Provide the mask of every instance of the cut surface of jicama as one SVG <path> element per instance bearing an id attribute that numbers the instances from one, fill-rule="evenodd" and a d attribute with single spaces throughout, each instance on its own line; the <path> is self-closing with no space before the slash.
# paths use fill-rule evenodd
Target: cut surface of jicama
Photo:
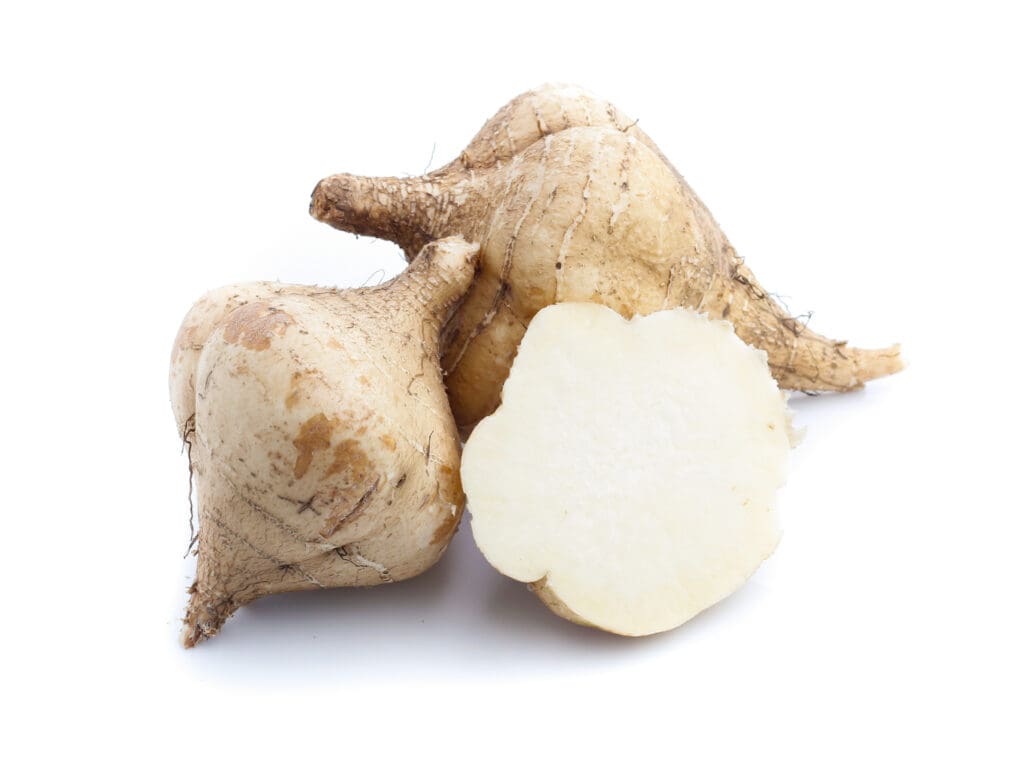
<path id="1" fill-rule="evenodd" d="M 784 482 L 791 443 L 786 401 L 770 374 L 765 354 L 744 344 L 727 324 L 681 308 L 627 320 L 599 304 L 550 305 L 535 316 L 520 346 L 497 411 L 479 423 L 466 443 L 460 470 L 475 543 L 500 573 L 529 584 L 552 610 L 569 620 L 625 635 L 646 635 L 674 628 L 738 589 L 777 545 L 780 535 L 775 509 L 776 493 Z"/>

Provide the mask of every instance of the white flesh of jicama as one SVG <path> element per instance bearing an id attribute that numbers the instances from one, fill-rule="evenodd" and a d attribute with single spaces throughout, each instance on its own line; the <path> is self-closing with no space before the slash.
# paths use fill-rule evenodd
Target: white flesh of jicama
<path id="1" fill-rule="evenodd" d="M 784 483 L 791 441 L 786 401 L 769 372 L 765 353 L 743 344 L 730 325 L 681 308 L 627 321 L 603 305 L 570 303 L 546 307 L 531 322 L 503 390 L 501 408 L 477 425 L 464 449 L 461 474 L 476 543 L 491 564 L 503 574 L 531 584 L 549 606 L 565 618 L 624 635 L 645 635 L 674 628 L 739 588 L 773 550 L 781 537 L 774 509 L 777 489 Z"/>

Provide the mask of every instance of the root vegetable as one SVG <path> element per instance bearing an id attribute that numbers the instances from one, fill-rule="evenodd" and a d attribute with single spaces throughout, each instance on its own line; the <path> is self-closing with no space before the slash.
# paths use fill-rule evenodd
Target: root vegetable
<path id="1" fill-rule="evenodd" d="M 780 537 L 774 510 L 776 492 L 785 479 L 790 443 L 786 404 L 768 369 L 765 354 L 740 342 L 729 325 L 680 308 L 627 321 L 608 308 L 591 304 L 562 304 L 541 310 L 532 321 L 504 387 L 500 409 L 477 425 L 463 449 L 462 476 L 474 539 L 490 563 L 505 575 L 527 583 L 554 612 L 567 619 L 625 635 L 645 635 L 674 628 L 736 590 L 774 549 Z"/>
<path id="2" fill-rule="evenodd" d="M 342 586 L 368 586 L 405 579 L 428 569 L 445 550 L 458 524 L 464 499 L 459 479 L 459 438 L 444 391 L 439 363 L 439 330 L 472 280 L 478 248 L 455 238 L 428 244 L 405 273 L 383 286 L 346 290 L 259 283 L 221 289 L 200 300 L 184 320 L 171 360 L 171 397 L 178 426 L 188 446 L 198 488 L 199 522 L 197 574 L 186 616 L 182 639 L 187 647 L 214 635 L 235 610 L 258 597 L 283 591 Z"/>
<path id="3" fill-rule="evenodd" d="M 612 105 L 573 87 L 547 86 L 513 99 L 485 125 L 457 160 L 424 177 L 371 178 L 340 174 L 322 180 L 314 190 L 310 209 L 314 217 L 339 229 L 388 239 L 402 246 L 410 262 L 425 242 L 456 233 L 481 243 L 481 273 L 442 337 L 443 365 L 453 411 L 460 426 L 468 429 L 495 408 L 517 346 L 533 316 L 545 306 L 560 302 L 598 302 L 628 316 L 684 306 L 730 322 L 742 340 L 767 352 L 772 373 L 782 387 L 807 391 L 851 389 L 901 368 L 898 347 L 867 351 L 819 336 L 789 314 L 761 287 L 696 195 L 648 137 Z"/>

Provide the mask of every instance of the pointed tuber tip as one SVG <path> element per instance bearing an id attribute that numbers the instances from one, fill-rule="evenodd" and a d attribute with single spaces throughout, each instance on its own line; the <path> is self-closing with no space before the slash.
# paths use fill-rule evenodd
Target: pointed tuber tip
<path id="1" fill-rule="evenodd" d="M 894 344 L 886 349 L 862 350 L 861 362 L 864 369 L 861 381 L 865 381 L 894 374 L 905 369 L 906 365 L 901 355 L 901 344 Z"/>
<path id="2" fill-rule="evenodd" d="M 197 626 L 191 625 L 187 623 L 183 626 L 179 636 L 179 643 L 186 649 L 190 649 L 203 640 L 207 638 Z"/>
<path id="3" fill-rule="evenodd" d="M 348 216 L 358 216 L 357 212 L 352 209 L 352 194 L 360 195 L 361 189 L 356 187 L 352 176 L 347 174 L 338 174 L 321 179 L 314 188 L 311 195 L 309 207 L 309 213 L 314 219 L 345 230 L 350 223 Z"/>
<path id="4" fill-rule="evenodd" d="M 315 186 L 311 195 L 309 206 L 309 214 L 315 219 L 323 222 L 324 206 L 323 192 L 322 187 L 324 180 L 320 180 Z"/>
<path id="5" fill-rule="evenodd" d="M 231 597 L 216 599 L 209 598 L 199 590 L 195 583 L 190 590 L 190 597 L 179 640 L 184 648 L 191 649 L 201 642 L 215 636 L 228 618 L 238 609 L 239 605 Z"/>

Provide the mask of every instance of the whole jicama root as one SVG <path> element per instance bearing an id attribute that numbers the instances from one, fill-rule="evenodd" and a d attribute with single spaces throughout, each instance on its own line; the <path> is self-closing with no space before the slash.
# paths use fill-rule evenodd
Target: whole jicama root
<path id="1" fill-rule="evenodd" d="M 443 365 L 455 420 L 466 430 L 494 410 L 518 344 L 535 313 L 556 302 L 599 302 L 627 317 L 682 306 L 730 321 L 742 340 L 766 351 L 772 373 L 784 389 L 845 391 L 901 368 L 898 346 L 882 350 L 859 350 L 813 333 L 772 299 L 733 249 L 709 212 L 651 140 L 614 106 L 574 87 L 546 86 L 513 99 L 487 123 L 455 162 L 420 178 L 370 178 L 341 174 L 322 180 L 314 190 L 310 210 L 316 218 L 342 230 L 384 238 L 400 244 L 410 262 L 425 242 L 454 233 L 481 243 L 481 273 L 442 337 Z"/>
<path id="2" fill-rule="evenodd" d="M 214 635 L 233 611 L 259 597 L 283 591 L 342 586 L 367 586 L 407 579 L 429 568 L 444 552 L 458 524 L 464 500 L 459 478 L 460 441 L 443 388 L 439 359 L 439 331 L 473 278 L 478 247 L 455 238 L 428 244 L 404 273 L 383 286 L 346 290 L 258 283 L 219 289 L 198 302 L 183 322 L 171 359 L 171 398 L 178 426 L 187 446 L 198 489 L 199 519 L 197 574 L 185 620 L 183 640 L 187 647 Z"/>
<path id="3" fill-rule="evenodd" d="M 739 588 L 773 550 L 781 537 L 774 509 L 777 491 L 785 481 L 791 438 L 785 399 L 768 371 L 765 355 L 738 340 L 729 324 L 680 308 L 627 321 L 604 306 L 580 303 L 548 306 L 532 320 L 502 392 L 501 407 L 478 424 L 464 447 L 462 474 L 474 540 L 492 565 L 505 575 L 527 583 L 558 616 L 632 637 L 674 628 Z"/>

